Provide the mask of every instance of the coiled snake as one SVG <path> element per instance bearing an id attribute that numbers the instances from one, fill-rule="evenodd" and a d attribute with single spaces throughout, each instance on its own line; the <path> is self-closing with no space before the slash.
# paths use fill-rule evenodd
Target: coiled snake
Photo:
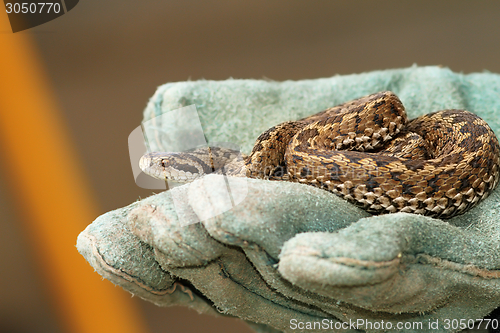
<path id="1" fill-rule="evenodd" d="M 202 148 L 182 153 L 148 153 L 141 158 L 140 167 L 146 173 L 156 178 L 178 181 L 190 181 L 205 174 L 214 172 L 234 176 L 292 181 L 315 186 L 334 193 L 373 213 L 407 212 L 445 218 L 464 213 L 490 194 L 498 184 L 500 171 L 500 149 L 498 139 L 486 122 L 471 112 L 460 110 L 443 110 L 408 121 L 404 107 L 396 94 L 387 91 L 374 94 L 351 101 L 297 121 L 284 122 L 267 130 L 258 137 L 250 155 L 241 157 L 237 151 L 215 147 Z"/>

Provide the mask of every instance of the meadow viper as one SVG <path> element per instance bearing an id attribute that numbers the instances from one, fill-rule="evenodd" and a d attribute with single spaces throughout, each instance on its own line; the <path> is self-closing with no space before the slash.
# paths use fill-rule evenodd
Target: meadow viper
<path id="1" fill-rule="evenodd" d="M 296 121 L 285 122 L 271 128 L 259 136 L 249 156 L 243 156 L 236 151 L 218 147 L 206 147 L 178 153 L 152 152 L 141 157 L 140 166 L 144 172 L 156 178 L 178 181 L 189 181 L 208 173 L 223 173 L 227 175 L 278 180 L 293 181 L 318 187 L 334 193 L 373 213 L 406 212 L 444 218 L 449 218 L 465 212 L 490 194 L 498 184 L 500 171 L 500 149 L 498 139 L 486 122 L 474 114 L 464 110 L 444 110 L 425 115 L 409 121 L 402 103 L 394 93 L 385 91 L 357 99 Z"/>

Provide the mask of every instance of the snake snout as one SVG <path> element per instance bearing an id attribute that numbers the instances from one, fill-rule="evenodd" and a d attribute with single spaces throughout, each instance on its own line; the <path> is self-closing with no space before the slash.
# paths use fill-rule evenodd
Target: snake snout
<path id="1" fill-rule="evenodd" d="M 145 168 L 146 169 L 149 167 L 151 159 L 147 156 L 150 154 L 142 155 L 139 161 L 139 166 L 142 171 L 145 172 Z"/>
<path id="2" fill-rule="evenodd" d="M 145 173 L 149 175 L 153 175 L 152 172 L 151 167 L 153 166 L 152 163 L 152 158 L 151 154 L 146 154 L 142 156 L 139 161 L 139 166 L 141 170 Z"/>
<path id="3" fill-rule="evenodd" d="M 160 168 L 158 163 L 156 163 L 157 158 L 156 153 L 149 153 L 142 156 L 139 161 L 139 166 L 142 171 L 143 172 L 148 175 L 158 179 L 165 179 L 162 168 L 161 167 Z"/>
<path id="4" fill-rule="evenodd" d="M 206 174 L 213 172 L 213 168 L 197 158 L 193 161 L 194 157 L 187 153 L 153 152 L 142 156 L 139 162 L 140 169 L 146 174 L 154 178 L 165 180 L 169 180 L 177 182 L 190 182 Z"/>

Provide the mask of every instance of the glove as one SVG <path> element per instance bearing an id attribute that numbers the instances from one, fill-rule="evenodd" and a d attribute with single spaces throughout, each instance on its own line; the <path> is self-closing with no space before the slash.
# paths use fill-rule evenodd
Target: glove
<path id="1" fill-rule="evenodd" d="M 159 306 L 183 305 L 203 313 L 220 314 L 238 317 L 248 322 L 259 332 L 325 331 L 352 332 L 358 331 L 455 332 L 469 327 L 500 305 L 500 189 L 496 190 L 486 199 L 465 214 L 446 220 L 402 213 L 373 216 L 331 193 L 302 184 L 211 175 L 147 198 L 101 216 L 78 236 L 77 249 L 102 276 L 132 293 Z M 405 69 L 384 71 L 314 80 L 281 83 L 248 80 L 204 81 L 167 84 L 159 88 L 145 110 L 145 119 L 151 119 L 164 112 L 195 103 L 207 142 L 234 142 L 248 154 L 256 137 L 264 130 L 283 121 L 300 118 L 363 95 L 384 90 L 392 90 L 399 96 L 411 118 L 430 112 L 449 108 L 468 109 L 486 120 L 496 133 L 500 133 L 500 101 L 496 92 L 500 87 L 500 75 L 487 73 L 463 75 L 438 67 L 413 67 Z M 169 124 L 159 124 L 161 128 L 170 131 Z"/>

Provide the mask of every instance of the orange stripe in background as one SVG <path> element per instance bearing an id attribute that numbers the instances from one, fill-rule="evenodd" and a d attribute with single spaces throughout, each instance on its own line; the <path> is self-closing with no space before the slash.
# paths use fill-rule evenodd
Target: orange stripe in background
<path id="1" fill-rule="evenodd" d="M 35 251 L 34 255 L 47 283 L 58 314 L 65 332 L 86 333 L 112 332 L 129 333 L 146 332 L 145 324 L 135 308 L 129 294 L 100 277 L 77 251 L 75 246 L 77 235 L 92 221 L 97 217 L 97 209 L 78 161 L 78 157 L 70 142 L 68 132 L 58 114 L 56 103 L 29 37 L 26 33 L 7 33 L 10 29 L 7 16 L 4 12 L 0 17 L 0 142 L 3 154 L 0 160 L 9 173 L 8 180 L 12 186 L 11 191 L 26 223 L 26 242 Z"/>

